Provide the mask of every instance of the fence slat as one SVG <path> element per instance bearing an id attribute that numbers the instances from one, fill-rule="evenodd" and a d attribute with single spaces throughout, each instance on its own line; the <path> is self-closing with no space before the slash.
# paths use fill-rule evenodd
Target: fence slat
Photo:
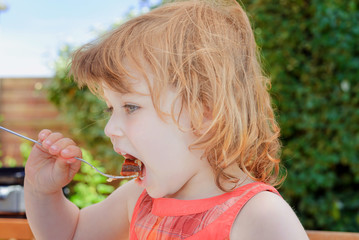
<path id="1" fill-rule="evenodd" d="M 56 108 L 47 100 L 46 93 L 42 88 L 47 81 L 51 81 L 51 79 L 45 78 L 0 78 L 0 115 L 3 120 L 0 124 L 5 127 L 18 132 L 32 138 L 37 139 L 37 135 L 40 130 L 46 128 L 56 131 L 65 132 L 66 128 Z M 0 142 L 2 154 L 0 161 L 4 161 L 5 155 L 17 159 L 18 166 L 22 164 L 22 158 L 19 148 L 23 140 L 15 137 L 10 134 L 4 132 L 0 132 Z"/>

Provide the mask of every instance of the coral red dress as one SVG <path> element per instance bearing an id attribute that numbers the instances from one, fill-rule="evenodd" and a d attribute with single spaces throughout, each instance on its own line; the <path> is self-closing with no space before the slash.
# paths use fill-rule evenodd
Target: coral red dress
<path id="1" fill-rule="evenodd" d="M 269 191 L 280 195 L 275 188 L 269 185 L 259 182 L 255 182 L 237 188 L 230 192 L 217 196 L 209 198 L 196 200 L 181 200 L 166 198 L 158 198 L 154 199 L 149 196 L 146 191 L 142 193 L 136 204 L 131 222 L 130 231 L 130 240 L 141 240 L 145 239 L 154 240 L 173 240 L 186 239 L 190 240 L 199 239 L 229 239 L 231 227 L 238 214 L 244 205 L 255 195 L 263 191 Z"/>

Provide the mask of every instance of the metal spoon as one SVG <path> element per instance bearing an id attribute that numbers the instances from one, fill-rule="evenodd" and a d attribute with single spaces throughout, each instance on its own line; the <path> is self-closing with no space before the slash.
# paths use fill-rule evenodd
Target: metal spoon
<path id="1" fill-rule="evenodd" d="M 138 177 L 138 175 L 124 176 L 117 176 L 111 175 L 104 173 L 88 162 L 82 158 L 74 157 L 76 159 L 82 162 L 87 164 L 97 171 L 97 172 L 106 177 L 109 178 L 107 181 L 110 182 L 113 180 L 118 179 L 122 179 L 133 178 Z M 1 129 L 17 136 L 33 142 L 34 143 L 38 144 L 41 146 L 43 145 L 39 142 L 35 140 L 22 135 L 18 133 L 1 126 L 0 125 L 0 129 Z"/>

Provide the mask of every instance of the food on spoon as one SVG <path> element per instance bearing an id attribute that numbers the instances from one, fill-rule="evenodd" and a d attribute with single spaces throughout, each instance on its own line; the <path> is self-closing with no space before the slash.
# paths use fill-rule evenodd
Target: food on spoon
<path id="1" fill-rule="evenodd" d="M 141 175 L 142 165 L 141 161 L 140 161 L 137 159 L 132 159 L 126 158 L 122 166 L 121 175 L 124 176 L 130 176 L 135 175 L 139 176 Z"/>
<path id="2" fill-rule="evenodd" d="M 142 179 L 143 177 L 143 165 L 141 161 L 132 157 L 130 158 L 126 158 L 122 166 L 121 173 L 119 173 L 123 176 L 128 177 L 136 177 Z M 109 178 L 108 177 L 107 182 L 112 182 L 113 180 L 117 180 L 114 178 Z"/>

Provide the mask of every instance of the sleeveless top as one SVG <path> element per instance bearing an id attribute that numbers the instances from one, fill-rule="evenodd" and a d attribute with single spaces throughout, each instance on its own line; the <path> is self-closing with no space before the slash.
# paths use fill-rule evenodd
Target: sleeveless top
<path id="1" fill-rule="evenodd" d="M 230 192 L 210 198 L 194 200 L 182 200 L 166 198 L 151 198 L 145 190 L 138 199 L 133 214 L 130 227 L 130 240 L 141 240 L 145 239 L 154 240 L 174 240 L 185 239 L 189 240 L 202 239 L 229 239 L 231 228 L 236 217 L 244 205 L 253 197 L 257 194 L 263 191 L 269 191 L 279 195 L 278 191 L 272 186 L 259 182 L 254 182 L 237 188 Z"/>

